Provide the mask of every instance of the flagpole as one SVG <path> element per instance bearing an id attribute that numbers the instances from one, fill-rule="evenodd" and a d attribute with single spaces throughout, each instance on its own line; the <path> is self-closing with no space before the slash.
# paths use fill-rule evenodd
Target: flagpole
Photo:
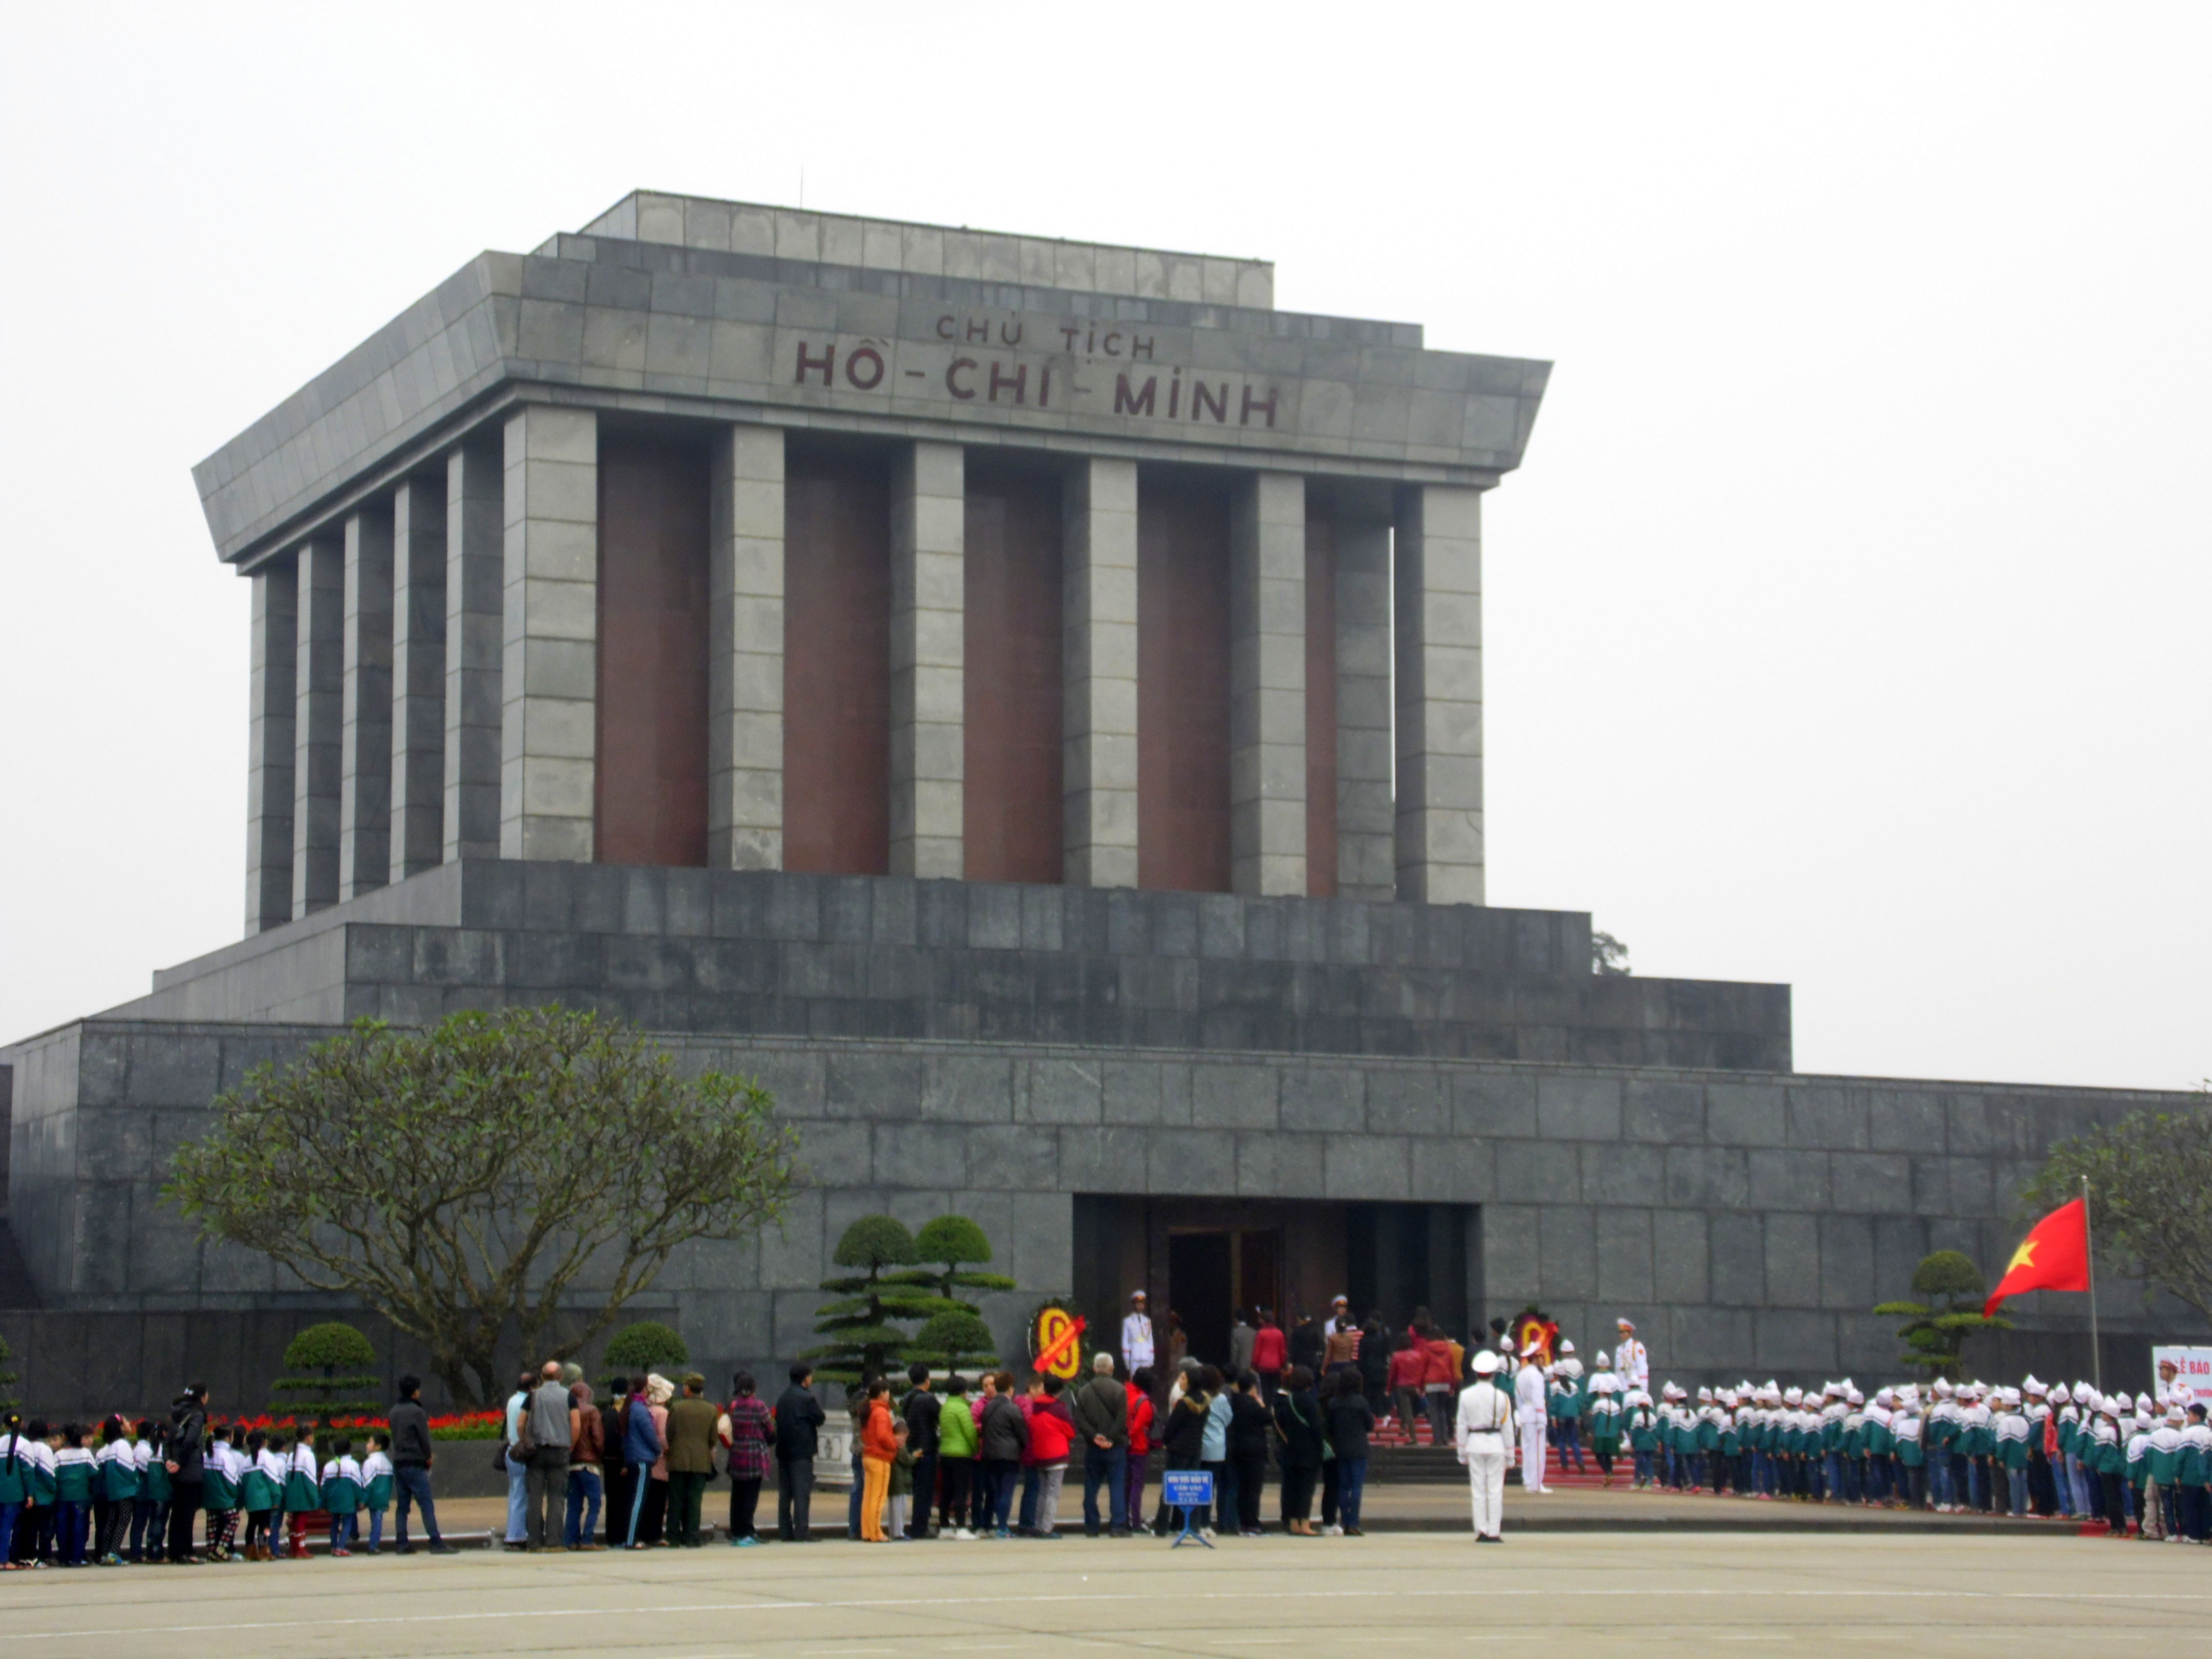
<path id="1" fill-rule="evenodd" d="M 2093 1380 L 2099 1393 L 2102 1393 L 2101 1356 L 2094 1278 L 2094 1237 L 2091 1229 L 2088 1179 L 2085 1174 L 2081 1178 L 2085 1244 L 2089 1289 L 2093 1350 Z"/>

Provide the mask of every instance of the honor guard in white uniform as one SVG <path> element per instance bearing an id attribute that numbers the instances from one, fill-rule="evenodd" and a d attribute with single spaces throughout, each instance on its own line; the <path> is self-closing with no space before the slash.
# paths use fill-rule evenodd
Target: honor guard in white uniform
<path id="1" fill-rule="evenodd" d="M 1621 1381 L 1624 1389 L 1649 1389 L 1649 1361 L 1646 1347 L 1634 1337 L 1635 1327 L 1632 1322 L 1624 1317 L 1617 1321 L 1618 1340 L 1613 1351 L 1613 1370 Z"/>
<path id="2" fill-rule="evenodd" d="M 1525 1491 L 1545 1494 L 1552 1490 L 1545 1484 L 1547 1470 L 1548 1387 L 1542 1369 L 1536 1360 L 1540 1350 L 1532 1342 L 1522 1352 L 1521 1367 L 1514 1378 L 1514 1392 L 1522 1453 L 1522 1485 Z"/>
<path id="3" fill-rule="evenodd" d="M 1485 1349 L 1474 1357 L 1474 1382 L 1460 1394 L 1454 1437 L 1460 1461 L 1468 1467 L 1470 1480 L 1474 1528 L 1477 1543 L 1502 1541 L 1502 1521 L 1505 1470 L 1511 1459 L 1515 1438 L 1515 1401 L 1493 1382 L 1499 1365 L 1497 1355 Z"/>
<path id="4" fill-rule="evenodd" d="M 1153 1365 L 1156 1357 L 1152 1324 L 1148 1316 L 1146 1293 L 1137 1290 L 1130 1297 L 1131 1310 L 1122 1322 L 1121 1345 L 1123 1361 L 1129 1375 L 1133 1376 L 1139 1368 Z"/>

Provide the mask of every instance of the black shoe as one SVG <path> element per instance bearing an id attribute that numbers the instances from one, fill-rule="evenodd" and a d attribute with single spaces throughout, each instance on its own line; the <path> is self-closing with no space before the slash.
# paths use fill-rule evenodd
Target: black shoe
<path id="1" fill-rule="evenodd" d="M 1127 1528 L 1113 1528 L 1108 1534 L 1110 1538 L 1119 1539 L 1125 1539 L 1132 1534 Z M 1096 1536 L 1096 1534 L 1088 1535 Z"/>
<path id="2" fill-rule="evenodd" d="M 428 1553 L 434 1555 L 444 1555 L 457 1554 L 461 1552 L 455 1547 L 447 1544 L 441 1540 L 433 1541 L 428 1547 Z"/>
<path id="3" fill-rule="evenodd" d="M 416 1552 L 413 1544 L 403 1543 L 396 1546 L 396 1553 L 404 1556 L 412 1554 Z"/>

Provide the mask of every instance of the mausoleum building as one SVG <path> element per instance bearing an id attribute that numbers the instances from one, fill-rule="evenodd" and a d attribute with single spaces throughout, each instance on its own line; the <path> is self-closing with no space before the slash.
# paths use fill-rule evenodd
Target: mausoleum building
<path id="1" fill-rule="evenodd" d="M 1810 1380 L 1890 1369 L 1893 1323 L 1870 1316 L 1929 1248 L 1958 1246 L 1994 1270 L 2011 1249 L 2014 1195 L 2048 1143 L 2156 1095 L 1805 1076 L 1791 1070 L 1789 988 L 1594 974 L 1588 918 L 1485 902 L 1481 503 L 1523 459 L 1548 365 L 1429 348 L 1419 325 L 1279 311 L 1269 264 L 641 193 L 528 254 L 482 253 L 195 470 L 217 555 L 252 585 L 244 938 L 155 977 L 149 996 L 0 1051 L 12 1089 L 9 1210 L 26 1301 L 77 1323 L 117 1370 L 253 1366 L 313 1303 L 264 1260 L 201 1244 L 158 1197 L 168 1154 L 245 1070 L 366 1014 L 419 1026 L 459 1008 L 558 1000 L 634 1019 L 696 1060 L 758 1074 L 799 1128 L 813 1183 L 781 1233 L 687 1252 L 650 1298 L 715 1371 L 805 1347 L 831 1246 L 857 1214 L 974 1214 L 1025 1289 L 997 1309 L 1007 1329 L 1043 1294 L 1072 1294 L 1101 1328 L 1133 1288 L 1182 1313 L 1197 1352 L 1224 1346 L 1232 1304 L 1428 1306 L 1455 1326 L 1537 1299 L 1578 1335 L 1631 1316 L 1668 1375 Z M 2022 1348 L 2064 1370 L 2078 1321 L 2026 1302 Z"/>

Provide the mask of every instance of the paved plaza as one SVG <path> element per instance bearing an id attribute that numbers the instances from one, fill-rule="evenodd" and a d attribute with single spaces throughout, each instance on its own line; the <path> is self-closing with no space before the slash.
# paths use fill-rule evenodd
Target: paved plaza
<path id="1" fill-rule="evenodd" d="M 2008 1658 L 2201 1643 L 2212 1612 L 2212 1564 L 2197 1550 L 2112 1544 L 2064 1535 L 1699 1535 L 1649 1532 L 1524 1535 L 1480 1550 L 1464 1534 L 1431 1534 L 1309 1541 L 1278 1537 L 1175 1552 L 1152 1540 L 797 1547 L 521 1557 L 478 1549 L 448 1557 L 13 1576 L 0 1590 L 0 1654 L 227 1659 L 327 1655 L 651 1655 L 656 1659 L 816 1659 L 1079 1652 L 1279 1656 L 1286 1650 L 1369 1653 L 1437 1651 L 1492 1640 L 1571 1642 L 1578 1653 L 1712 1652 L 1718 1644 L 1760 1643 L 1805 1654 L 2003 1652 Z"/>

